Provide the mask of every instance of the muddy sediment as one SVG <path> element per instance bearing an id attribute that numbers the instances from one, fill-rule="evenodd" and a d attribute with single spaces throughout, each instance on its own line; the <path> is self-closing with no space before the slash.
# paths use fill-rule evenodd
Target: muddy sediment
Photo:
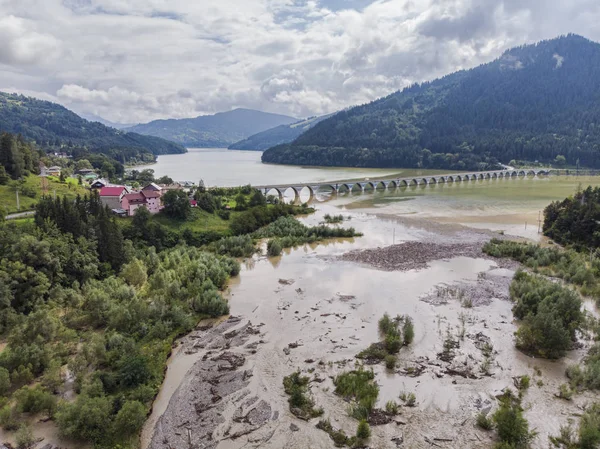
<path id="1" fill-rule="evenodd" d="M 563 360 L 553 362 L 529 358 L 514 349 L 513 335 L 517 327 L 512 318 L 508 289 L 517 264 L 489 258 L 480 249 L 493 233 L 452 230 L 446 234 L 429 231 L 427 239 L 420 234 L 402 244 L 360 251 L 346 251 L 317 249 L 291 252 L 278 266 L 260 260 L 247 272 L 230 300 L 233 310 L 245 318 L 234 317 L 214 327 L 199 328 L 185 339 L 180 352 L 197 358 L 157 423 L 149 448 L 155 449 L 205 448 L 330 449 L 335 446 L 330 436 L 316 427 L 320 417 L 306 421 L 293 417 L 282 384 L 283 377 L 297 370 L 311 379 L 309 388 L 316 407 L 322 407 L 333 428 L 342 430 L 348 435 L 355 434 L 357 422 L 348 415 L 348 403 L 334 394 L 334 376 L 355 366 L 357 353 L 379 340 L 377 321 L 384 313 L 410 315 L 415 323 L 415 341 L 400 351 L 396 368 L 390 371 L 381 363 L 372 365 L 380 391 L 369 448 L 491 448 L 494 443 L 494 434 L 475 427 L 477 413 L 492 413 L 497 404 L 496 397 L 504 388 L 514 388 L 514 378 L 526 374 L 532 376 L 532 386 L 524 395 L 525 415 L 540 434 L 531 447 L 547 448 L 548 435 L 556 435 L 568 417 L 575 416 L 591 395 L 577 395 L 571 403 L 554 397 L 559 385 L 566 381 L 564 373 L 567 365 L 580 360 L 586 350 L 573 351 Z M 381 412 L 389 399 L 398 402 L 401 412 L 394 417 Z M 416 403 L 411 408 L 400 399 L 404 392 L 416 394 Z M 331 260 L 342 260 L 350 263 L 336 264 Z"/>

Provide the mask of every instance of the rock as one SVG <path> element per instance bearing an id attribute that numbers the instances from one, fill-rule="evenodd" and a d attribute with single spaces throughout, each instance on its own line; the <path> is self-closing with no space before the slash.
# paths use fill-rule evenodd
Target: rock
<path id="1" fill-rule="evenodd" d="M 283 352 L 286 354 L 284 355 L 289 355 L 291 351 L 290 351 L 289 347 L 285 347 L 283 350 Z"/>
<path id="2" fill-rule="evenodd" d="M 396 445 L 396 447 L 401 447 L 404 441 L 404 438 L 402 433 L 400 436 L 392 438 L 391 441 L 395 443 Z"/>
<path id="3" fill-rule="evenodd" d="M 296 424 L 292 423 L 290 425 L 290 430 L 294 432 L 299 431 L 300 429 Z"/>
<path id="4" fill-rule="evenodd" d="M 279 279 L 279 284 L 286 285 L 292 285 L 295 281 L 296 280 L 290 279 L 289 280 L 283 279 Z"/>

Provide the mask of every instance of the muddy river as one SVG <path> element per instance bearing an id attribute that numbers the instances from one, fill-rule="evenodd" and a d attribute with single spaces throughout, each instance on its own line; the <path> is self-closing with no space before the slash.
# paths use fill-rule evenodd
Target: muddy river
<path id="1" fill-rule="evenodd" d="M 475 427 L 476 414 L 492 409 L 501 390 L 513 386 L 513 377 L 527 374 L 533 380 L 522 401 L 531 427 L 538 433 L 532 447 L 549 448 L 548 436 L 557 434 L 561 425 L 582 411 L 580 407 L 594 397 L 588 394 L 577 395 L 571 403 L 555 398 L 559 385 L 565 382 L 565 367 L 581 359 L 589 343 L 556 362 L 528 358 L 514 348 L 513 334 L 516 330 L 507 291 L 517 265 L 487 258 L 479 249 L 489 238 L 503 234 L 538 240 L 538 214 L 552 200 L 562 199 L 575 191 L 579 184 L 600 184 L 600 178 L 563 178 L 490 181 L 408 188 L 402 190 L 330 197 L 321 194 L 316 203 L 317 212 L 302 220 L 311 225 L 321 222 L 325 213 L 344 215 L 344 226 L 353 226 L 365 235 L 357 239 L 337 240 L 287 250 L 278 259 L 257 255 L 243 263 L 241 274 L 231 281 L 227 292 L 232 316 L 213 323 L 200 323 L 197 330 L 180 341 L 169 362 L 166 378 L 141 437 L 143 448 L 274 448 L 334 448 L 332 439 L 314 426 L 319 420 L 303 421 L 291 415 L 282 383 L 283 377 L 299 369 L 311 378 L 311 395 L 334 427 L 354 435 L 357 423 L 348 413 L 349 404 L 333 394 L 333 376 L 356 365 L 356 354 L 378 340 L 377 320 L 385 313 L 411 315 L 415 326 L 415 342 L 400 351 L 397 368 L 390 372 L 381 364 L 373 366 L 380 389 L 378 408 L 408 392 L 416 394 L 415 407 L 401 407 L 401 413 L 387 424 L 373 426 L 369 448 L 491 448 L 494 434 Z M 450 361 L 442 361 L 439 356 L 449 335 L 459 343 Z M 375 253 L 376 263 L 355 251 L 386 249 Z M 490 361 L 486 363 L 482 351 L 483 343 L 493 347 Z M 585 306 L 595 314 L 592 303 Z"/>

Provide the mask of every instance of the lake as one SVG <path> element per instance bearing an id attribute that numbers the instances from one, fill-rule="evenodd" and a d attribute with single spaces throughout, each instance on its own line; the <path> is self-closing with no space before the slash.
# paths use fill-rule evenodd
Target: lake
<path id="1" fill-rule="evenodd" d="M 404 176 L 432 174 L 441 172 L 433 170 L 382 169 L 360 168 L 303 167 L 266 164 L 261 163 L 262 152 L 230 150 L 219 148 L 190 148 L 186 154 L 170 155 L 160 155 L 155 164 L 134 167 L 136 170 L 153 169 L 157 178 L 166 175 L 177 181 L 190 181 L 196 183 L 202 178 L 206 186 L 218 186 L 227 187 L 244 185 L 248 184 L 257 185 L 291 183 L 304 183 L 358 179 L 400 174 Z"/>

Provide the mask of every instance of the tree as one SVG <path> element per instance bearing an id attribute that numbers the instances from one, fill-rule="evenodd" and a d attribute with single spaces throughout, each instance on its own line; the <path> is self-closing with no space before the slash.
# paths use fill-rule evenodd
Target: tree
<path id="1" fill-rule="evenodd" d="M 173 218 L 184 220 L 188 218 L 191 212 L 191 206 L 188 197 L 184 191 L 178 190 L 169 190 L 163 197 L 164 210 L 165 214 Z"/>
<path id="2" fill-rule="evenodd" d="M 9 183 L 10 178 L 4 166 L 0 165 L 0 185 L 5 185 Z"/>
<path id="3" fill-rule="evenodd" d="M 75 165 L 75 170 L 80 171 L 78 170 L 90 169 L 94 169 L 88 159 L 81 159 L 77 161 Z"/>
<path id="4" fill-rule="evenodd" d="M 0 396 L 2 396 L 8 392 L 11 386 L 10 375 L 7 369 L 0 367 Z"/>
<path id="5" fill-rule="evenodd" d="M 121 277 L 123 277 L 128 284 L 138 287 L 142 286 L 146 283 L 147 279 L 147 273 L 146 268 L 143 262 L 136 258 L 124 266 L 121 272 Z"/>
<path id="6" fill-rule="evenodd" d="M 152 169 L 144 169 L 138 174 L 137 179 L 141 184 L 154 182 L 155 178 L 154 177 L 154 170 Z"/>
<path id="7" fill-rule="evenodd" d="M 555 165 L 556 165 L 559 167 L 564 167 L 566 164 L 566 158 L 562 155 L 557 155 L 554 161 Z"/>
<path id="8" fill-rule="evenodd" d="M 198 187 L 198 192 L 203 193 L 206 191 L 205 184 L 203 180 L 204 179 L 200 179 Z"/>
<path id="9" fill-rule="evenodd" d="M 263 194 L 258 190 L 254 190 L 249 202 L 249 206 L 252 207 L 264 205 L 266 204 L 266 200 Z"/>
<path id="10" fill-rule="evenodd" d="M 28 449 L 32 448 L 35 444 L 36 440 L 29 426 L 23 424 L 18 430 L 15 435 L 15 441 L 18 449 Z"/>
<path id="11" fill-rule="evenodd" d="M 147 413 L 146 407 L 138 401 L 126 401 L 122 408 L 120 409 L 115 418 L 114 425 L 115 435 L 129 436 L 138 432 L 142 427 L 146 419 Z"/>
<path id="12" fill-rule="evenodd" d="M 207 192 L 201 193 L 198 190 L 195 195 L 195 198 L 197 202 L 198 207 L 210 213 L 214 213 L 217 206 L 214 196 Z"/>
<path id="13" fill-rule="evenodd" d="M 167 185 L 170 185 L 174 184 L 174 180 L 168 176 L 165 175 L 155 180 L 159 184 Z"/>
<path id="14" fill-rule="evenodd" d="M 243 211 L 247 209 L 247 201 L 245 196 L 241 193 L 239 193 L 235 198 L 236 205 L 235 208 L 236 211 Z"/>
<path id="15" fill-rule="evenodd" d="M 62 434 L 68 437 L 100 443 L 108 436 L 112 420 L 111 414 L 112 408 L 112 400 L 107 397 L 98 397 L 92 398 L 85 395 L 80 395 L 73 403 L 62 403 L 55 417 L 59 428 Z"/>

